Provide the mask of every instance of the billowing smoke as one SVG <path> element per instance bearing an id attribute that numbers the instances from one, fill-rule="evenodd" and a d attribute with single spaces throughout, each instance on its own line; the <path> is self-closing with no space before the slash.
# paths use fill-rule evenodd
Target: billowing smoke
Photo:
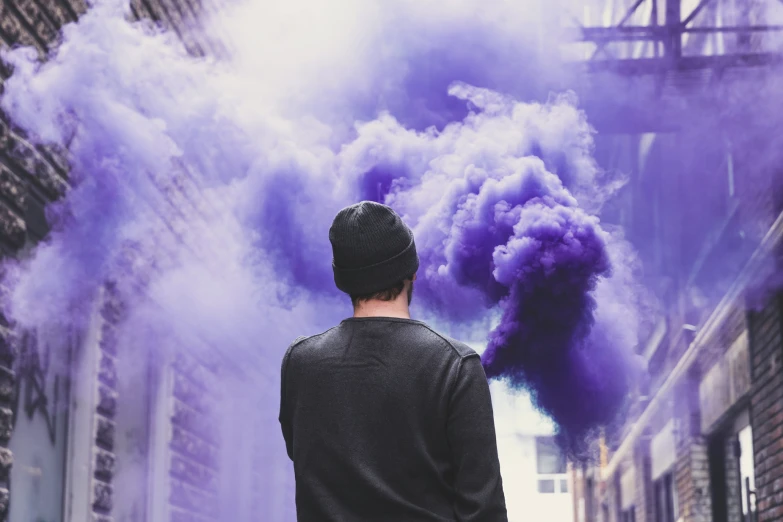
<path id="1" fill-rule="evenodd" d="M 610 191 L 591 156 L 592 131 L 572 96 L 555 97 L 546 103 L 522 103 L 509 96 L 536 96 L 546 83 L 529 81 L 545 61 L 531 41 L 536 23 L 527 10 L 504 3 L 487 10 L 470 1 L 452 3 L 406 2 L 383 4 L 352 2 L 346 8 L 291 1 L 272 5 L 243 5 L 227 11 L 216 26 L 231 34 L 232 62 L 220 63 L 188 57 L 171 35 L 125 21 L 123 6 L 99 3 L 77 24 L 67 27 L 59 50 L 43 65 L 25 48 L 4 55 L 15 71 L 6 84 L 1 106 L 36 142 L 57 144 L 69 151 L 73 187 L 49 215 L 54 227 L 49 237 L 21 262 L 9 264 L 11 290 L 5 311 L 22 328 L 50 323 L 82 326 L 101 287 L 109 280 L 121 288 L 128 308 L 127 345 L 152 347 L 154 357 L 207 344 L 236 365 L 275 378 L 282 351 L 295 336 L 317 332 L 349 314 L 349 302 L 333 288 L 327 231 L 336 210 L 357 200 L 373 199 L 393 205 L 415 230 L 421 261 L 416 297 L 417 313 L 456 330 L 494 323 L 483 358 L 488 375 L 530 391 L 536 406 L 553 418 L 568 449 L 579 449 L 594 429 L 613 421 L 628 391 L 638 327 L 631 250 L 617 232 L 602 226 L 595 213 Z M 278 441 L 278 426 L 273 420 L 278 388 L 270 381 L 251 392 L 270 407 L 264 437 Z M 511 59 L 525 70 L 508 71 Z"/>
<path id="2" fill-rule="evenodd" d="M 564 445 L 577 452 L 594 429 L 611 423 L 628 394 L 635 365 L 632 349 L 637 340 L 636 289 L 627 272 L 633 259 L 623 241 L 601 228 L 598 218 L 587 213 L 553 170 L 556 166 L 565 171 L 574 191 L 590 202 L 599 198 L 594 185 L 598 171 L 589 157 L 591 130 L 570 97 L 561 97 L 546 105 L 518 103 L 488 90 L 455 83 L 449 94 L 466 102 L 473 110 L 463 121 L 450 124 L 440 132 L 416 133 L 387 117 L 359 128 L 359 136 L 343 153 L 364 158 L 372 151 L 372 164 L 395 165 L 381 170 L 361 165 L 362 177 L 377 183 L 378 173 L 405 172 L 391 183 L 385 200 L 402 212 L 413 225 L 423 262 L 416 288 L 426 310 L 450 322 L 475 321 L 496 310 L 500 321 L 489 335 L 489 343 L 483 357 L 487 376 L 530 391 L 536 405 L 555 419 Z M 597 316 L 598 296 L 604 299 L 602 314 Z M 619 264 L 620 276 L 613 278 L 612 268 Z"/>

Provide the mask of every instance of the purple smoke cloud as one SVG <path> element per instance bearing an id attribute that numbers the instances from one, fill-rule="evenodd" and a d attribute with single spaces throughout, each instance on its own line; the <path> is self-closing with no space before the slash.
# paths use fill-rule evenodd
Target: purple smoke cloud
<path id="1" fill-rule="evenodd" d="M 393 181 L 387 201 L 401 211 L 413 223 L 422 262 L 416 291 L 428 312 L 448 321 L 477 321 L 496 311 L 500 320 L 490 334 L 483 360 L 489 378 L 505 379 L 511 386 L 529 389 L 534 403 L 556 421 L 564 446 L 578 452 L 594 430 L 611 422 L 626 400 L 637 365 L 633 353 L 639 322 L 633 304 L 637 289 L 623 266 L 621 278 L 613 279 L 612 268 L 617 263 L 628 265 L 633 259 L 622 239 L 601 228 L 598 218 L 587 213 L 551 168 L 564 170 L 573 189 L 588 201 L 598 200 L 598 191 L 589 189 L 599 172 L 589 157 L 591 129 L 567 96 L 547 105 L 521 104 L 487 90 L 456 83 L 449 92 L 474 108 L 464 121 L 451 123 L 441 132 L 416 133 L 389 119 L 366 124 L 349 150 L 351 156 L 370 150 L 380 164 L 403 163 L 402 172 L 419 172 Z M 602 315 L 597 316 L 599 294 L 607 301 Z"/>
<path id="2" fill-rule="evenodd" d="M 228 398 L 262 397 L 268 407 L 262 422 L 270 441 L 277 441 L 273 407 L 279 389 L 273 381 L 282 351 L 294 337 L 323 329 L 350 313 L 348 301 L 333 288 L 327 230 L 337 209 L 363 198 L 383 201 L 397 209 L 415 230 L 421 261 L 415 300 L 419 314 L 456 329 L 483 328 L 490 342 L 483 356 L 488 375 L 531 391 L 535 405 L 553 417 L 568 447 L 575 450 L 594 428 L 612 421 L 627 393 L 639 320 L 635 313 L 631 249 L 617 232 L 602 227 L 594 214 L 613 186 L 603 182 L 591 154 L 593 132 L 569 95 L 543 103 L 520 103 L 509 95 L 530 96 L 543 86 L 521 76 L 541 69 L 545 61 L 521 28 L 536 26 L 524 8 L 477 9 L 477 1 L 454 2 L 446 15 L 426 2 L 402 2 L 388 9 L 353 1 L 351 9 L 315 11 L 282 35 L 278 27 L 291 26 L 289 7 L 246 4 L 227 10 L 218 26 L 231 28 L 234 58 L 227 64 L 189 58 L 171 35 L 126 22 L 121 7 L 100 3 L 77 24 L 66 28 L 61 48 L 43 65 L 23 48 L 4 55 L 15 71 L 6 84 L 1 107 L 36 140 L 68 148 L 74 186 L 54 209 L 52 234 L 23 261 L 9 264 L 11 290 L 4 310 L 21 328 L 53 323 L 82 326 L 105 281 L 117 281 L 129 302 L 124 341 L 130 349 L 146 345 L 162 361 L 178 350 L 218 350 L 223 359 L 268 377 L 253 382 L 254 389 L 226 386 Z M 508 62 L 530 56 L 523 71 L 509 72 Z"/>

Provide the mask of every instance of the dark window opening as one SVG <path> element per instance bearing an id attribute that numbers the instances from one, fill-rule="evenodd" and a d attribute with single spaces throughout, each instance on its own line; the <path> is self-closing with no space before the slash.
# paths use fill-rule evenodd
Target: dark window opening
<path id="1" fill-rule="evenodd" d="M 552 479 L 539 479 L 538 482 L 538 493 L 555 493 L 555 481 Z"/>
<path id="2" fill-rule="evenodd" d="M 708 448 L 708 458 L 710 477 L 713 522 L 728 522 L 727 483 L 727 472 L 726 468 L 727 462 L 725 452 L 725 433 L 719 433 L 710 440 Z"/>
<path id="3" fill-rule="evenodd" d="M 667 473 L 655 482 L 654 486 L 655 494 L 655 518 L 656 522 L 676 522 L 677 509 L 675 493 L 675 486 L 672 473 Z"/>
<path id="4" fill-rule="evenodd" d="M 536 437 L 536 447 L 537 469 L 538 474 L 562 474 L 566 473 L 567 463 L 564 455 L 553 437 Z"/>

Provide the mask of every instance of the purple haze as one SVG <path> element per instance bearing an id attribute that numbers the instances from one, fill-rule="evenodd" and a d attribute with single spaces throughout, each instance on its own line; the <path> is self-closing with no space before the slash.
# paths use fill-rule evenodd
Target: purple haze
<path id="1" fill-rule="evenodd" d="M 446 14 L 427 3 L 402 2 L 392 9 L 353 1 L 354 19 L 328 9 L 301 23 L 316 36 L 302 41 L 300 34 L 261 36 L 291 15 L 253 4 L 226 11 L 222 26 L 230 26 L 235 60 L 221 64 L 187 57 L 172 36 L 127 23 L 113 3 L 101 4 L 65 31 L 62 47 L 45 65 L 38 65 L 26 49 L 7 54 L 16 71 L 6 83 L 1 106 L 36 141 L 56 143 L 69 148 L 75 186 L 60 204 L 52 233 L 25 261 L 12 264 L 11 292 L 5 310 L 22 328 L 53 322 L 82 327 L 104 281 L 119 281 L 129 302 L 125 342 L 129 348 L 144 347 L 163 360 L 176 350 L 214 350 L 240 368 L 266 376 L 254 382 L 250 395 L 262 398 L 264 430 L 271 448 L 281 451 L 274 414 L 279 388 L 273 383 L 283 350 L 294 337 L 322 330 L 350 313 L 348 301 L 333 288 L 327 230 L 338 209 L 360 199 L 383 200 L 399 211 L 414 229 L 422 263 L 416 293 L 417 313 L 454 332 L 490 334 L 484 361 L 488 375 L 530 391 L 536 406 L 553 418 L 568 449 L 578 449 L 594 429 L 613 421 L 628 391 L 639 322 L 635 306 L 634 256 L 619 232 L 603 228 L 594 212 L 615 186 L 604 182 L 591 154 L 593 132 L 571 97 L 557 97 L 546 103 L 522 103 L 489 88 L 529 97 L 543 84 L 528 81 L 545 63 L 520 27 L 536 27 L 524 8 L 478 9 L 479 1 L 458 3 Z M 234 382 L 225 393 L 241 403 L 249 393 Z M 508 62 L 529 56 L 523 71 L 509 72 Z M 319 16 L 335 18 L 332 26 L 319 21 Z"/>
<path id="2" fill-rule="evenodd" d="M 612 422 L 628 394 L 635 365 L 631 349 L 637 339 L 634 286 L 628 272 L 633 258 L 621 240 L 602 229 L 598 219 L 584 211 L 560 178 L 549 170 L 553 142 L 561 146 L 556 164 L 567 173 L 575 191 L 587 186 L 597 172 L 588 155 L 590 129 L 567 97 L 547 106 L 519 104 L 489 91 L 458 84 L 451 88 L 451 94 L 470 103 L 474 110 L 463 122 L 450 124 L 442 133 L 408 136 L 421 145 L 411 157 L 430 153 L 430 168 L 414 183 L 409 177 L 394 188 L 388 200 L 413 220 L 423 263 L 416 292 L 430 310 L 451 321 L 469 321 L 484 316 L 488 310 L 498 310 L 499 322 L 490 334 L 483 360 L 488 377 L 505 379 L 510 385 L 529 390 L 535 405 L 554 419 L 566 449 L 579 452 L 593 431 Z M 612 277 L 613 264 L 621 264 L 617 278 Z M 599 197 L 583 191 L 584 200 Z M 553 120 L 568 126 L 554 126 Z M 595 313 L 602 304 L 603 314 Z"/>

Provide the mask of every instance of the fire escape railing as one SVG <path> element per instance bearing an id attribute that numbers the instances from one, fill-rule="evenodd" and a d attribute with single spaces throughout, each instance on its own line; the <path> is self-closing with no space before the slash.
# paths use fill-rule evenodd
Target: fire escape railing
<path id="1" fill-rule="evenodd" d="M 591 71 L 613 70 L 624 73 L 653 73 L 662 69 L 676 69 L 683 70 L 708 68 L 724 66 L 763 65 L 780 61 L 783 55 L 775 50 L 766 51 L 754 49 L 752 43 L 754 35 L 783 32 L 783 25 L 751 24 L 747 13 L 739 19 L 735 25 L 695 25 L 694 21 L 705 8 L 720 0 L 702 0 L 683 19 L 681 0 L 665 0 L 664 23 L 659 23 L 658 0 L 635 0 L 616 24 L 609 26 L 585 26 L 578 22 L 570 41 L 591 43 L 595 44 L 595 49 L 590 58 L 583 63 Z M 688 54 L 683 52 L 683 37 L 689 34 L 737 34 L 733 52 L 723 53 L 700 53 Z M 653 43 L 651 56 L 632 58 L 618 58 L 609 49 L 610 44 L 619 42 L 648 42 Z M 650 23 L 646 25 L 627 25 L 641 7 L 651 1 Z"/>

